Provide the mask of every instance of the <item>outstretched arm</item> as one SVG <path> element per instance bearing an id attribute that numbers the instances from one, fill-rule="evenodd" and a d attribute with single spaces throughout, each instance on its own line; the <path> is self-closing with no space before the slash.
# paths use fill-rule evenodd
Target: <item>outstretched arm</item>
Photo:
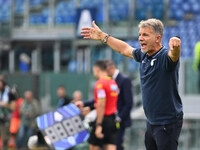
<path id="1" fill-rule="evenodd" d="M 170 51 L 168 53 L 169 58 L 170 57 L 173 62 L 177 62 L 181 54 L 181 40 L 177 37 L 172 37 L 169 42 Z"/>
<path id="2" fill-rule="evenodd" d="M 127 57 L 134 58 L 132 53 L 133 51 L 133 47 L 132 47 L 123 41 L 110 36 L 107 41 L 107 45 L 117 52 L 122 54 L 123 55 Z M 101 30 L 95 23 L 94 20 L 92 23 L 93 27 L 90 27 L 82 28 L 81 34 L 84 38 L 85 39 L 90 39 L 99 40 L 103 41 L 106 36 L 108 35 L 102 31 Z"/>

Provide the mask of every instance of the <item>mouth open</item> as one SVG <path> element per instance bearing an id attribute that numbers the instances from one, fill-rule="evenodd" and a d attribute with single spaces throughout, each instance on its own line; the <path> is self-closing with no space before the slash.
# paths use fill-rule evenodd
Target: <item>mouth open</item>
<path id="1" fill-rule="evenodd" d="M 147 44 L 145 43 L 141 43 L 140 46 L 141 44 L 141 48 L 145 48 Z"/>

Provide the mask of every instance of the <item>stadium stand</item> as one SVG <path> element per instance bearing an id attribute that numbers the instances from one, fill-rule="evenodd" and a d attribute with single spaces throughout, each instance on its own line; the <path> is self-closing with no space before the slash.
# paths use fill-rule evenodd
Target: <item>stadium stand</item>
<path id="1" fill-rule="evenodd" d="M 80 8 L 94 8 L 96 11 L 96 21 L 101 23 L 102 21 L 103 23 L 103 1 L 101 0 L 89 1 L 91 0 L 81 0 L 80 4 Z"/>
<path id="2" fill-rule="evenodd" d="M 29 1 L 30 7 L 37 7 L 42 5 L 44 3 L 49 1 L 46 0 L 31 0 Z"/>
<path id="3" fill-rule="evenodd" d="M 185 0 L 170 0 L 169 13 L 169 17 L 172 19 L 180 20 L 183 19 L 185 14 L 189 13 L 196 14 L 200 12 L 200 4 L 199 0 L 189 0 L 191 1 Z"/>
<path id="4" fill-rule="evenodd" d="M 97 59 L 112 58 L 115 62 L 120 71 L 124 72 L 131 77 L 134 87 L 134 92 L 135 110 L 141 106 L 141 98 L 140 81 L 138 73 L 139 64 L 132 59 L 126 58 L 119 54 L 114 52 L 105 45 L 100 43 L 80 39 L 76 37 L 77 9 L 81 9 L 88 8 L 94 10 L 96 16 L 95 20 L 102 30 L 112 35 L 125 41 L 135 48 L 141 47 L 138 41 L 137 25 L 139 21 L 152 17 L 160 19 L 164 22 L 165 27 L 162 44 L 168 47 L 168 43 L 170 38 L 177 35 L 181 37 L 182 43 L 182 48 L 180 64 L 180 91 L 184 107 L 185 119 L 179 145 L 181 150 L 199 150 L 200 145 L 199 141 L 200 133 L 200 121 L 198 83 L 198 73 L 192 70 L 194 46 L 200 38 L 200 0 L 109 0 L 13 0 L 0 0 L 0 74 L 5 73 L 8 77 L 8 81 L 9 85 L 15 84 L 20 85 L 21 94 L 27 89 L 33 90 L 37 95 L 41 102 L 48 102 L 50 105 L 44 105 L 43 109 L 49 109 L 48 106 L 55 106 L 57 97 L 55 90 L 58 85 L 64 83 L 68 88 L 69 95 L 78 88 L 83 91 L 85 100 L 93 95 L 93 86 L 95 81 L 92 77 L 92 65 Z M 139 150 L 144 150 L 144 135 L 145 123 L 144 118 L 133 118 L 133 124 L 125 139 L 126 150 L 135 149 Z M 19 67 L 19 55 L 24 52 L 31 57 L 30 69 L 30 73 L 26 74 L 21 74 Z M 105 24 L 105 14 L 109 16 L 109 24 Z M 11 14 L 11 4 L 14 1 L 14 14 Z M 13 28 L 11 28 L 10 23 L 11 17 L 14 17 Z M 4 43 L 8 44 L 7 50 L 6 47 Z M 132 7 L 129 3 L 134 4 Z"/>
<path id="5" fill-rule="evenodd" d="M 10 9 L 11 4 L 10 6 L 11 0 L 0 0 L 0 22 L 7 21 L 10 19 L 10 14 L 11 12 L 7 10 L 11 10 Z"/>
<path id="6" fill-rule="evenodd" d="M 15 0 L 15 4 L 14 9 L 15 14 L 22 14 L 24 12 L 25 8 L 25 0 Z"/>
<path id="7" fill-rule="evenodd" d="M 129 0 L 125 0 L 120 2 L 120 6 L 119 3 L 119 1 L 117 0 L 110 0 L 109 16 L 111 21 L 121 21 L 127 19 L 129 15 Z"/>
<path id="8" fill-rule="evenodd" d="M 75 5 L 75 0 L 70 0 L 68 1 L 62 1 L 57 3 L 55 7 L 55 24 L 62 24 L 71 23 L 75 23 L 76 12 Z"/>
<path id="9" fill-rule="evenodd" d="M 164 13 L 164 0 L 154 0 L 150 1 L 146 0 L 136 0 L 135 9 L 135 18 L 138 20 L 142 20 L 146 19 L 150 17 L 161 19 L 163 19 Z"/>
<path id="10" fill-rule="evenodd" d="M 39 13 L 35 14 L 30 14 L 30 24 L 47 24 L 49 20 L 50 16 L 49 18 L 49 10 L 50 9 L 47 8 L 43 9 L 41 13 L 37 14 Z"/>

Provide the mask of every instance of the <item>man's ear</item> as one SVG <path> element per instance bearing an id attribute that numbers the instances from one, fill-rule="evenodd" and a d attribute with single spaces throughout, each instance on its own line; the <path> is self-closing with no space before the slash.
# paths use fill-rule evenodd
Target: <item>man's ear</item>
<path id="1" fill-rule="evenodd" d="M 160 43 L 162 39 L 161 35 L 157 34 L 156 37 L 156 42 Z"/>

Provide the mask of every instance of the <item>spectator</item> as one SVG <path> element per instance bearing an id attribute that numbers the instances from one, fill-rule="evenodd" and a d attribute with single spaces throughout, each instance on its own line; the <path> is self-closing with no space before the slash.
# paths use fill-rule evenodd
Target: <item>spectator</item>
<path id="1" fill-rule="evenodd" d="M 20 126 L 18 134 L 17 145 L 18 148 L 22 148 L 22 146 L 28 147 L 27 146 L 27 142 L 29 137 L 33 135 L 33 133 L 36 128 L 35 118 L 39 115 L 39 105 L 37 100 L 33 97 L 33 93 L 30 91 L 26 91 L 24 95 L 24 101 L 21 106 L 20 109 L 20 117 L 21 119 Z"/>
<path id="2" fill-rule="evenodd" d="M 82 101 L 82 92 L 78 90 L 76 90 L 73 94 L 73 98 L 72 102 L 75 103 L 78 101 Z"/>
<path id="3" fill-rule="evenodd" d="M 15 148 L 16 146 L 16 141 L 15 143 L 16 135 L 17 133 L 19 128 L 20 122 L 20 112 L 19 112 L 21 104 L 23 103 L 23 98 L 19 96 L 18 90 L 16 86 L 14 86 L 11 90 L 11 91 L 15 97 L 16 101 L 15 104 L 15 108 L 11 115 L 10 128 L 10 132 L 11 134 L 8 145 L 10 149 L 11 148 Z"/>
<path id="4" fill-rule="evenodd" d="M 196 44 L 195 46 L 194 57 L 193 69 L 196 71 L 198 71 L 198 93 L 200 93 L 200 39 Z"/>
<path id="5" fill-rule="evenodd" d="M 14 109 L 15 101 L 14 102 L 15 98 L 14 95 L 11 93 L 9 87 L 7 86 L 6 81 L 1 78 L 0 81 L 0 135 L 2 143 L 3 144 L 2 149 L 7 149 L 7 144 L 9 137 L 9 128 L 10 120 L 11 110 L 13 110 Z"/>
<path id="6" fill-rule="evenodd" d="M 21 55 L 20 53 L 20 62 L 19 66 L 20 70 L 22 73 L 27 73 L 30 69 L 30 65 L 29 67 L 30 62 L 30 58 L 26 53 L 22 53 Z"/>
<path id="7" fill-rule="evenodd" d="M 70 103 L 71 102 L 71 98 L 67 97 L 67 95 L 66 88 L 62 85 L 60 85 L 57 89 L 57 94 L 59 98 L 58 105 L 58 107 L 61 107 Z"/>

